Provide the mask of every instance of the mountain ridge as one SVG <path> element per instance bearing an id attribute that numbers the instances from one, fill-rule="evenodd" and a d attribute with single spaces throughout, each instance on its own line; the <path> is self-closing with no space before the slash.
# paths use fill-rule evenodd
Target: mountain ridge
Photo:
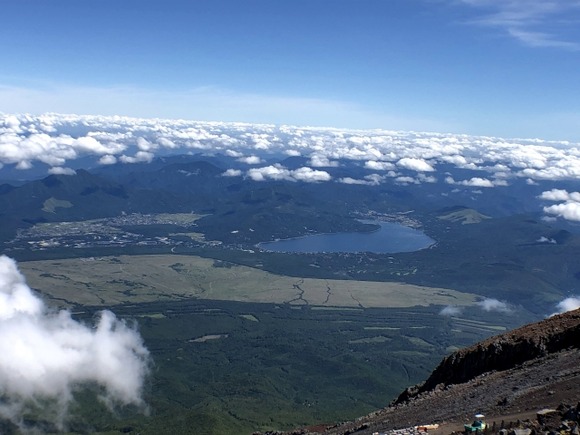
<path id="1" fill-rule="evenodd" d="M 288 432 L 270 432 L 278 434 L 330 434 L 334 435 L 383 433 L 390 430 L 432 423 L 442 424 L 437 433 L 450 433 L 469 421 L 475 413 L 484 413 L 490 421 L 503 421 L 515 416 L 533 416 L 541 409 L 562 407 L 562 403 L 577 404 L 580 399 L 580 308 L 542 320 L 490 338 L 455 352 L 443 359 L 425 382 L 407 389 L 387 407 L 352 421 L 332 425 L 304 428 Z"/>

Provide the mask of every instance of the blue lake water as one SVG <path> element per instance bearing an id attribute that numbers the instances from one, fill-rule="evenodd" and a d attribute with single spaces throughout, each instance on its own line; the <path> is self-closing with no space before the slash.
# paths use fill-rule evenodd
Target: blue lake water
<path id="1" fill-rule="evenodd" d="M 260 243 L 258 247 L 267 251 L 300 253 L 343 252 L 353 253 L 358 252 L 389 253 L 411 252 L 426 248 L 436 242 L 422 232 L 418 230 L 395 223 L 364 221 L 364 222 L 380 225 L 380 229 L 372 232 L 364 232 L 319 234 L 290 239 L 284 239 L 271 242 Z"/>

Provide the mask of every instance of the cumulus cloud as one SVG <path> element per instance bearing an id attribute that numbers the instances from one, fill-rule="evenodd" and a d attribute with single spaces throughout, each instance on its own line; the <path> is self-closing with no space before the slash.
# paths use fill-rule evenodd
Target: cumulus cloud
<path id="1" fill-rule="evenodd" d="M 416 179 L 412 177 L 406 176 L 399 176 L 395 178 L 395 182 L 398 184 L 406 185 L 411 184 L 420 184 L 420 182 Z"/>
<path id="2" fill-rule="evenodd" d="M 321 155 L 316 154 L 312 156 L 311 157 L 310 162 L 309 164 L 313 167 L 337 167 L 339 162 L 335 161 L 331 161 L 328 157 Z"/>
<path id="3" fill-rule="evenodd" d="M 302 167 L 295 170 L 289 170 L 278 164 L 260 168 L 252 168 L 247 173 L 248 177 L 255 181 L 264 181 L 267 179 L 278 180 L 311 182 L 330 181 L 331 177 L 326 171 L 317 170 L 307 167 Z"/>
<path id="4" fill-rule="evenodd" d="M 129 156 L 123 155 L 119 157 L 119 160 L 124 163 L 149 163 L 153 160 L 154 156 L 154 154 L 150 152 L 144 151 L 139 151 L 133 156 Z"/>
<path id="5" fill-rule="evenodd" d="M 580 192 L 572 192 L 570 193 L 565 190 L 559 189 L 553 189 L 549 191 L 544 191 L 539 197 L 540 199 L 559 202 L 562 201 L 571 201 L 580 202 Z"/>
<path id="6" fill-rule="evenodd" d="M 262 159 L 260 157 L 253 155 L 252 156 L 242 157 L 238 158 L 237 160 L 240 162 L 250 165 L 256 165 L 262 163 Z"/>
<path id="7" fill-rule="evenodd" d="M 27 285 L 14 260 L 0 255 L 0 356 L 0 393 L 2 397 L 0 404 L 0 416 L 11 420 L 16 424 L 21 424 L 22 413 L 26 411 L 29 404 L 37 400 L 48 400 L 58 408 L 54 423 L 63 426 L 68 406 L 74 398 L 74 392 L 83 385 L 94 384 L 101 386 L 105 392 L 104 400 L 110 405 L 116 403 L 144 406 L 141 395 L 144 379 L 147 374 L 149 354 L 136 330 L 117 318 L 111 311 L 103 311 L 93 327 L 85 325 L 73 319 L 69 311 L 51 312 Z"/>
<path id="8" fill-rule="evenodd" d="M 222 173 L 222 176 L 229 177 L 235 177 L 240 176 L 242 175 L 242 171 L 238 169 L 229 169 Z"/>
<path id="9" fill-rule="evenodd" d="M 328 172 L 319 170 L 314 170 L 308 167 L 302 167 L 291 172 L 291 174 L 294 179 L 307 182 L 315 182 L 328 181 L 332 178 Z"/>
<path id="10" fill-rule="evenodd" d="M 264 181 L 268 179 L 277 180 L 282 180 L 295 181 L 291 176 L 289 170 L 285 168 L 280 165 L 270 165 L 270 166 L 258 168 L 252 168 L 247 172 L 247 176 L 254 181 Z"/>
<path id="11" fill-rule="evenodd" d="M 343 177 L 337 181 L 343 184 L 358 185 L 368 185 L 372 183 L 368 180 L 356 179 L 349 177 Z"/>
<path id="12" fill-rule="evenodd" d="M 464 180 L 458 181 L 454 180 L 451 176 L 445 177 L 445 183 L 453 185 L 460 185 L 470 187 L 482 187 L 489 188 L 494 187 L 494 185 L 498 184 L 493 182 L 488 179 L 478 177 L 474 177 L 468 180 Z M 505 185 L 503 180 L 498 185 Z"/>
<path id="13" fill-rule="evenodd" d="M 53 167 L 48 170 L 49 175 L 50 174 L 65 175 L 73 175 L 77 173 L 74 169 L 65 167 Z"/>
<path id="14" fill-rule="evenodd" d="M 436 170 L 428 163 L 424 160 L 419 158 L 410 158 L 406 157 L 401 159 L 397 163 L 397 165 L 403 168 L 420 172 L 432 172 Z"/>
<path id="15" fill-rule="evenodd" d="M 554 217 L 560 217 L 567 220 L 576 221 L 580 221 L 580 192 L 570 192 L 560 189 L 551 189 L 553 190 L 543 192 L 539 197 L 540 199 L 550 201 L 559 202 L 561 203 L 543 207 L 543 212 Z"/>
<path id="16" fill-rule="evenodd" d="M 506 313 L 512 311 L 508 304 L 499 300 L 491 298 L 487 298 L 483 300 L 478 302 L 477 301 L 477 305 L 481 307 L 484 311 L 489 312 L 502 312 Z"/>
<path id="17" fill-rule="evenodd" d="M 365 162 L 365 168 L 373 170 L 387 171 L 395 168 L 394 164 L 390 162 L 378 161 L 371 161 L 373 160 Z"/>
<path id="18" fill-rule="evenodd" d="M 109 155 L 102 156 L 98 161 L 99 164 L 104 165 L 109 165 L 117 163 L 117 159 L 115 156 L 108 154 Z"/>
<path id="19" fill-rule="evenodd" d="M 576 221 L 580 221 L 580 203 L 576 202 L 566 202 L 566 203 L 549 206 L 542 209 L 547 214 L 552 215 L 563 218 L 567 220 Z"/>

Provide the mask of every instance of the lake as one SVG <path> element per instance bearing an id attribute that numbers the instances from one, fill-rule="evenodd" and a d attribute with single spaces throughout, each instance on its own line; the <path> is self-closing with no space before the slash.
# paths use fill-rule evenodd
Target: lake
<path id="1" fill-rule="evenodd" d="M 395 223 L 372 221 L 363 222 L 380 225 L 380 229 L 370 232 L 335 233 L 310 235 L 298 238 L 277 240 L 278 241 L 259 243 L 258 247 L 267 251 L 301 253 L 344 252 L 353 253 L 358 252 L 391 253 L 411 252 L 426 248 L 436 242 L 421 231 Z"/>

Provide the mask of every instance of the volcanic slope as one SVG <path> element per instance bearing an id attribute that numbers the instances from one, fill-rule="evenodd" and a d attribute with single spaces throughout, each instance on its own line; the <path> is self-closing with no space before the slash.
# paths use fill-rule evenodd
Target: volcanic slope
<path id="1" fill-rule="evenodd" d="M 454 353 L 444 359 L 424 383 L 407 389 L 386 408 L 372 413 L 355 421 L 341 424 L 300 429 L 290 433 L 297 434 L 361 434 L 384 433 L 390 430 L 434 423 L 440 423 L 439 433 L 448 433 L 462 429 L 462 424 L 470 421 L 475 413 L 484 413 L 488 423 L 514 420 L 534 417 L 538 410 L 559 407 L 564 403 L 576 405 L 580 400 L 580 309 L 578 309 L 496 336 Z"/>

